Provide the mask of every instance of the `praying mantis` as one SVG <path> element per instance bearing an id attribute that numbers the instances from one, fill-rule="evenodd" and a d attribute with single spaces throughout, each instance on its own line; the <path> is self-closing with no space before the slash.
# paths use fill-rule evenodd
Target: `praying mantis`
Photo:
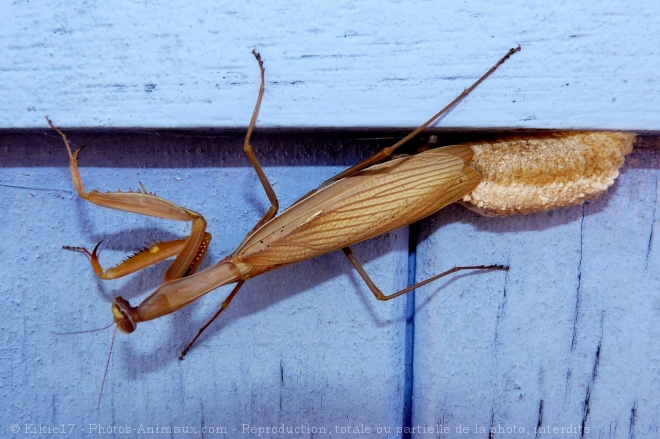
<path id="1" fill-rule="evenodd" d="M 73 184 L 80 197 L 92 203 L 107 208 L 191 223 L 191 231 L 187 238 L 155 243 L 138 252 L 117 266 L 103 270 L 97 255 L 100 243 L 91 251 L 81 247 L 64 247 L 89 255 L 94 272 L 102 279 L 115 279 L 135 272 L 169 258 L 176 257 L 165 274 L 164 283 L 136 307 L 120 296 L 111 302 L 115 327 L 126 334 L 135 331 L 138 323 L 155 319 L 179 310 L 206 294 L 224 285 L 236 284 L 213 317 L 202 327 L 180 355 L 181 360 L 207 327 L 226 309 L 246 281 L 260 274 L 341 249 L 378 300 L 390 300 L 454 272 L 465 270 L 508 270 L 507 266 L 498 264 L 465 266 L 458 266 L 402 290 L 386 295 L 374 283 L 351 250 L 349 246 L 415 222 L 436 212 L 452 202 L 463 202 L 484 214 L 507 214 L 507 202 L 502 212 L 480 204 L 476 192 L 488 170 L 475 171 L 473 162 L 477 149 L 469 145 L 456 145 L 432 149 L 409 156 L 390 158 L 395 151 L 446 113 L 472 91 L 512 55 L 520 50 L 520 46 L 510 50 L 489 70 L 455 99 L 418 128 L 398 142 L 330 179 L 279 214 L 278 198 L 257 159 L 250 142 L 265 89 L 265 70 L 260 55 L 253 51 L 260 69 L 261 83 L 256 103 L 244 142 L 244 151 L 256 173 L 270 203 L 268 210 L 247 235 L 234 252 L 212 266 L 197 272 L 210 244 L 211 236 L 206 230 L 206 222 L 203 215 L 147 192 L 142 186 L 138 192 L 112 192 L 86 191 L 78 167 L 78 150 L 74 151 L 66 135 L 47 118 L 48 123 L 63 139 L 69 155 L 69 165 Z M 576 203 L 588 196 L 568 201 L 551 202 L 549 206 L 520 210 L 526 212 Z M 615 145 L 632 143 L 630 136 L 621 135 L 612 141 Z M 623 159 L 609 166 L 617 171 Z M 559 143 L 566 144 L 565 138 L 560 136 Z"/>

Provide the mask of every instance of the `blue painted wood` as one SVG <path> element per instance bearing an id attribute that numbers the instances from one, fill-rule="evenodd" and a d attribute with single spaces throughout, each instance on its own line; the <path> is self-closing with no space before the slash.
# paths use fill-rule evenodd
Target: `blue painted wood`
<path id="1" fill-rule="evenodd" d="M 78 133 L 78 142 L 89 146 L 84 155 L 88 187 L 129 188 L 142 181 L 149 189 L 205 213 L 215 236 L 211 257 L 215 261 L 233 249 L 267 205 L 256 180 L 240 151 L 240 141 L 193 132 L 171 138 L 135 127 L 246 127 L 258 85 L 258 69 L 249 51 L 257 47 L 267 63 L 267 92 L 258 127 L 414 127 L 459 93 L 515 43 L 524 49 L 439 124 L 446 127 L 529 127 L 658 130 L 660 96 L 654 83 L 660 64 L 656 18 L 660 11 L 657 1 L 643 0 L 632 5 L 614 0 L 559 4 L 516 1 L 432 2 L 199 2 L 184 6 L 161 0 L 148 2 L 7 2 L 1 3 L 0 54 L 0 128 L 45 128 L 46 113 L 62 127 L 129 128 L 128 132 Z M 132 337 L 119 337 L 100 411 L 96 412 L 96 397 L 109 343 L 109 332 L 59 337 L 48 331 L 94 328 L 109 321 L 108 301 L 120 292 L 135 301 L 147 295 L 163 276 L 162 267 L 111 285 L 95 280 L 83 256 L 60 251 L 61 244 L 90 246 L 104 238 L 103 262 L 118 261 L 146 239 L 184 234 L 187 227 L 87 206 L 73 195 L 62 147 L 54 134 L 31 131 L 21 136 L 0 132 L 0 217 L 10 232 L 0 244 L 0 255 L 8 267 L 0 272 L 0 292 L 9 299 L 2 313 L 0 384 L 8 404 L 0 423 L 7 436 L 13 423 L 30 425 L 181 426 L 303 425 L 313 427 L 399 427 L 404 417 L 404 304 L 377 304 L 339 254 L 332 255 L 253 280 L 186 363 L 175 362 L 176 354 L 220 301 L 220 292 L 167 319 L 142 325 Z M 657 332 L 651 324 L 657 317 L 657 261 L 652 230 L 657 157 L 649 151 L 631 162 L 613 192 L 584 211 L 580 208 L 529 217 L 487 221 L 453 207 L 422 227 L 427 254 L 417 262 L 422 276 L 456 263 L 440 256 L 505 259 L 514 266 L 506 281 L 496 274 L 459 277 L 450 286 L 467 288 L 461 297 L 449 289 L 417 301 L 412 426 L 422 423 L 535 424 L 542 399 L 545 426 L 582 420 L 587 387 L 591 390 L 588 422 L 600 436 L 657 435 Z M 363 154 L 361 142 L 265 138 L 254 147 L 262 153 L 284 142 L 266 164 L 284 206 Z M 405 282 L 406 230 L 355 248 L 383 289 L 389 292 Z M 578 267 L 583 291 L 574 325 Z M 619 235 L 607 247 L 594 246 L 614 230 Z M 598 342 L 601 347 L 596 377 L 592 379 Z M 571 351 L 566 346 L 575 325 L 577 337 Z M 618 263 L 626 266 L 628 276 L 616 276 Z M 628 235 L 637 237 L 629 256 Z M 502 287 L 509 287 L 504 313 Z M 649 254 L 648 267 L 637 264 Z"/>
<path id="2" fill-rule="evenodd" d="M 452 432 L 447 437 L 461 437 L 456 428 L 466 428 L 472 434 L 494 431 L 494 437 L 555 434 L 559 437 L 605 437 L 624 438 L 658 434 L 660 407 L 657 372 L 660 361 L 657 285 L 660 281 L 660 258 L 658 254 L 658 173 L 659 157 L 657 149 L 633 151 L 614 186 L 605 196 L 587 204 L 550 212 L 503 218 L 483 218 L 456 205 L 443 210 L 424 223 L 418 255 L 424 262 L 419 279 L 454 265 L 508 263 L 511 271 L 466 275 L 448 280 L 440 291 L 440 284 L 423 288 L 416 296 L 413 424 L 442 424 Z"/>
<path id="3" fill-rule="evenodd" d="M 186 235 L 188 225 L 100 208 L 76 197 L 71 184 L 64 145 L 54 132 L 0 135 L 3 153 L 0 206 L 7 238 L 0 243 L 0 253 L 7 266 L 0 274 L 1 293 L 8 301 L 2 309 L 2 385 L 6 402 L 1 423 L 7 437 L 13 424 L 19 426 L 18 438 L 32 431 L 32 426 L 75 425 L 73 437 L 105 437 L 98 428 L 126 427 L 131 433 L 116 437 L 139 437 L 139 426 L 226 428 L 229 436 L 241 436 L 245 428 L 298 427 L 298 437 L 318 437 L 315 433 L 368 423 L 395 428 L 403 423 L 405 300 L 379 304 L 340 252 L 257 277 L 245 285 L 224 315 L 211 327 L 182 363 L 177 358 L 180 351 L 215 311 L 230 289 L 224 288 L 167 317 L 140 324 L 133 335 L 118 334 L 99 409 L 97 400 L 113 330 L 62 336 L 54 331 L 78 331 L 101 327 L 111 322 L 110 300 L 118 294 L 137 304 L 162 282 L 165 265 L 115 281 L 96 280 L 85 255 L 62 250 L 61 245 L 92 247 L 102 239 L 101 260 L 106 267 L 118 262 L 148 241 Z M 195 133 L 70 133 L 75 146 L 89 146 L 80 154 L 84 183 L 88 189 L 138 188 L 138 181 L 158 195 L 205 214 L 214 237 L 206 266 L 219 260 L 236 247 L 267 207 L 266 197 L 242 150 L 242 136 Z M 284 207 L 361 156 L 329 142 L 322 152 L 309 155 L 302 146 L 309 145 L 309 136 L 299 136 L 287 145 L 292 136 L 257 135 L 253 144 Z M 401 289 L 407 282 L 407 233 L 405 229 L 356 246 L 354 250 L 385 291 Z M 324 166 L 309 161 L 341 151 L 341 157 Z"/>

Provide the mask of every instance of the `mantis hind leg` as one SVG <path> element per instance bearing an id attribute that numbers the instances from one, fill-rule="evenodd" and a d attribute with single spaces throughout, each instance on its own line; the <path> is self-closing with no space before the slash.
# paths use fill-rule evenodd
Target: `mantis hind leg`
<path id="1" fill-rule="evenodd" d="M 325 186 L 333 182 L 350 176 L 365 168 L 382 161 L 391 156 L 397 149 L 405 144 L 414 137 L 419 134 L 427 128 L 433 123 L 448 112 L 467 96 L 513 54 L 521 50 L 520 46 L 509 50 L 506 54 L 483 75 L 469 87 L 442 109 L 423 124 L 395 144 L 385 148 L 369 158 L 349 168 L 323 183 L 321 187 Z"/>
<path id="2" fill-rule="evenodd" d="M 508 270 L 509 266 L 499 265 L 487 265 L 465 266 L 457 266 L 437 275 L 408 287 L 392 294 L 388 295 L 383 294 L 379 288 L 375 284 L 368 275 L 349 247 L 342 248 L 342 250 L 350 262 L 358 272 L 369 288 L 378 300 L 385 301 L 398 297 L 411 291 L 419 287 L 426 285 L 447 275 L 464 270 Z"/>

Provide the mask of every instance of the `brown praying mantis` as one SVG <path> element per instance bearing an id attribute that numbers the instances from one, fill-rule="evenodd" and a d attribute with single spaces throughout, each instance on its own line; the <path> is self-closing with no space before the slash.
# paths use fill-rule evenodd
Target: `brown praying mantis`
<path id="1" fill-rule="evenodd" d="M 97 259 L 98 244 L 91 252 L 81 247 L 64 247 L 86 253 L 96 274 L 103 279 L 112 279 L 128 275 L 169 258 L 176 256 L 165 275 L 165 282 L 140 304 L 135 307 L 120 296 L 113 300 L 112 312 L 116 328 L 125 333 L 133 333 L 138 323 L 158 318 L 181 309 L 208 292 L 227 284 L 236 284 L 213 317 L 200 330 L 179 356 L 181 360 L 201 334 L 229 305 L 245 281 L 262 273 L 341 249 L 378 300 L 389 300 L 455 272 L 463 270 L 508 270 L 506 266 L 496 264 L 490 265 L 458 266 L 397 292 L 384 295 L 371 279 L 350 249 L 352 245 L 410 224 L 430 215 L 447 205 L 459 201 L 469 203 L 478 199 L 476 192 L 488 170 L 475 171 L 473 162 L 477 149 L 470 145 L 457 145 L 428 150 L 414 155 L 389 159 L 395 151 L 446 113 L 472 91 L 521 47 L 513 48 L 472 85 L 425 123 L 395 144 L 337 175 L 303 197 L 278 215 L 279 205 L 277 197 L 254 153 L 250 142 L 265 89 L 265 70 L 260 55 L 253 50 L 261 72 L 261 83 L 256 103 L 244 142 L 244 150 L 261 183 L 271 205 L 233 253 L 209 268 L 196 272 L 207 251 L 211 238 L 202 215 L 147 192 L 143 187 L 137 192 L 113 192 L 85 191 L 79 171 L 77 158 L 80 150 L 73 151 L 67 136 L 47 118 L 49 124 L 62 137 L 69 154 L 72 180 L 78 194 L 88 201 L 103 207 L 172 220 L 191 222 L 191 230 L 188 238 L 156 243 L 138 252 L 117 266 L 104 270 Z M 548 141 L 566 144 L 580 134 L 570 133 L 559 139 L 548 137 Z M 475 203 L 482 213 L 493 213 L 493 209 Z M 546 208 L 576 203 L 583 199 L 556 203 Z M 613 142 L 626 143 L 631 137 L 623 137 Z"/>

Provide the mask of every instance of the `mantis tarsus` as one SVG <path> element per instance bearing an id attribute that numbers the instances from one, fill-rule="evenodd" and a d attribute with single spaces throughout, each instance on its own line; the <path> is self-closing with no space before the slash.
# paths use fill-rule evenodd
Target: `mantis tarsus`
<path id="1" fill-rule="evenodd" d="M 375 285 L 348 246 L 415 222 L 470 194 L 480 182 L 481 176 L 468 166 L 474 152 L 464 146 L 449 146 L 387 161 L 393 152 L 444 114 L 472 91 L 521 47 L 513 48 L 476 82 L 425 123 L 400 141 L 330 179 L 278 215 L 279 206 L 277 198 L 253 151 L 250 141 L 265 88 L 265 71 L 260 55 L 253 50 L 261 72 L 261 86 L 244 142 L 244 150 L 258 177 L 271 205 L 267 211 L 233 253 L 215 265 L 196 273 L 212 238 L 206 231 L 206 222 L 200 213 L 179 206 L 146 191 L 143 187 L 138 192 L 113 192 L 85 191 L 79 171 L 77 158 L 80 150 L 73 151 L 66 135 L 47 118 L 49 124 L 62 137 L 69 154 L 72 180 L 78 194 L 87 201 L 104 207 L 167 219 L 192 222 L 191 231 L 187 238 L 153 244 L 116 266 L 104 271 L 97 257 L 98 244 L 91 252 L 81 247 L 64 247 L 84 252 L 89 256 L 95 273 L 103 279 L 119 278 L 176 255 L 166 274 L 164 283 L 135 308 L 120 296 L 113 300 L 112 311 L 116 328 L 126 333 L 133 332 L 139 322 L 155 319 L 178 310 L 218 287 L 232 283 L 237 283 L 217 312 L 180 354 L 181 360 L 201 334 L 228 306 L 246 280 L 265 272 L 341 249 L 377 298 L 381 300 L 389 300 L 456 271 L 489 269 L 506 270 L 506 266 L 494 265 L 458 266 L 395 293 L 385 295 Z"/>

